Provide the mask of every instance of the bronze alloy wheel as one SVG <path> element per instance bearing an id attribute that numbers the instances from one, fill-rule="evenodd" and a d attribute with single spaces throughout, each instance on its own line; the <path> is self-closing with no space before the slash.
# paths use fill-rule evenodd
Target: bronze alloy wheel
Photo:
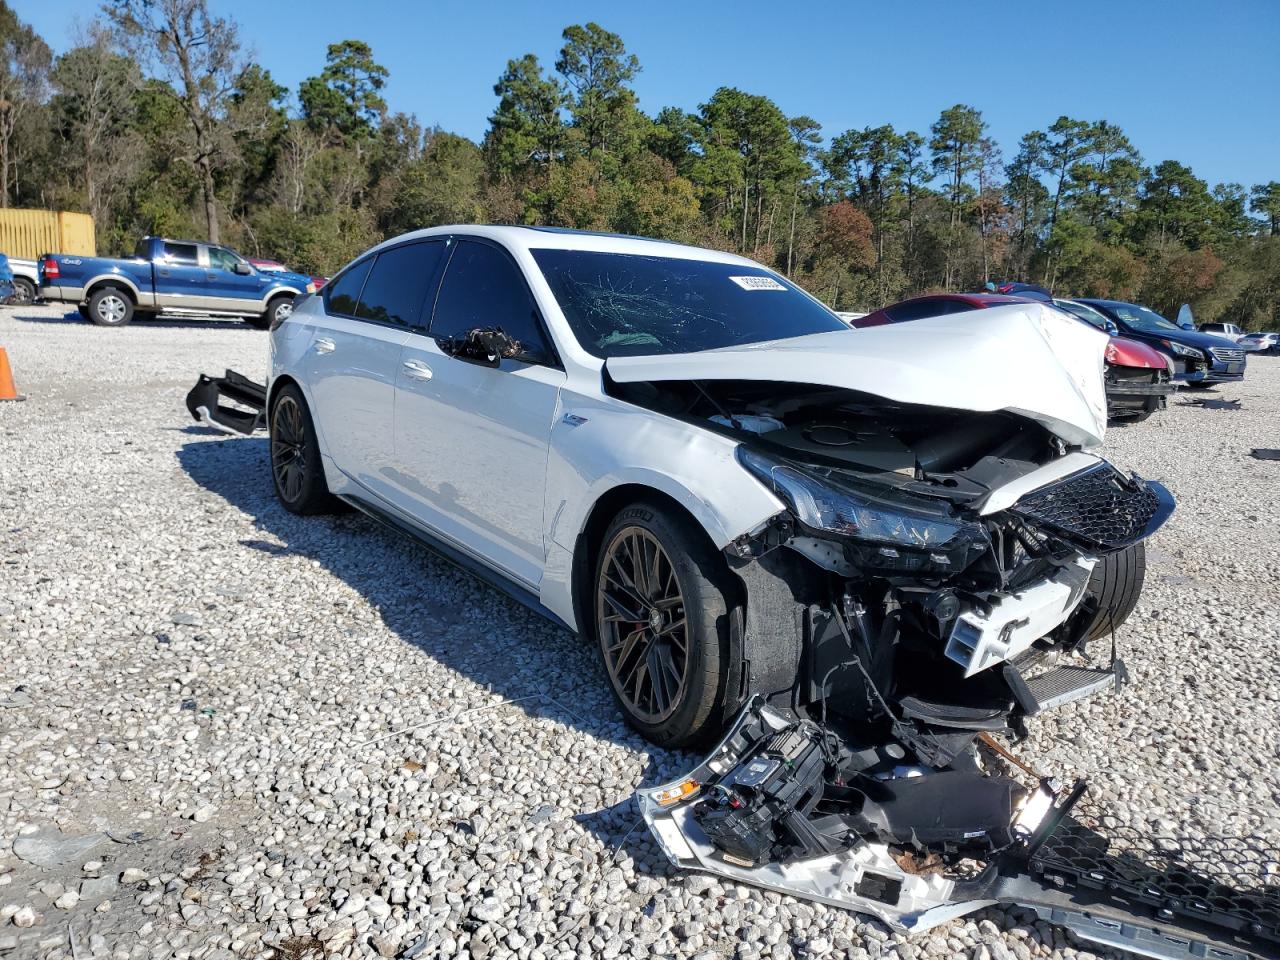
<path id="1" fill-rule="evenodd" d="M 272 468 L 277 487 L 284 499 L 290 502 L 297 502 L 302 492 L 306 477 L 306 427 L 300 406 L 292 396 L 286 395 L 280 398 L 273 411 L 271 431 L 271 458 Z"/>
<path id="2" fill-rule="evenodd" d="M 671 716 L 682 703 L 689 679 L 689 639 L 683 594 L 669 556 L 651 532 L 639 526 L 626 526 L 618 530 L 605 547 L 596 592 L 596 622 L 605 664 L 615 689 L 637 718 L 649 723 L 659 723 Z"/>

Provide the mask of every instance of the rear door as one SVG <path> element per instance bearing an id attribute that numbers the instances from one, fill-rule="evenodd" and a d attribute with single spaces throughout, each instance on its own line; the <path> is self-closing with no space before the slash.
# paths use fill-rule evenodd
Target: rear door
<path id="1" fill-rule="evenodd" d="M 402 348 L 412 324 L 418 324 L 429 292 L 433 293 L 444 248 L 443 241 L 415 241 L 388 248 L 351 266 L 325 288 L 323 314 L 315 322 L 304 375 L 312 393 L 313 412 L 324 448 L 340 470 L 362 487 L 386 499 L 392 486 L 390 477 L 396 376 Z"/>
<path id="2" fill-rule="evenodd" d="M 413 330 L 405 343 L 397 373 L 394 481 L 398 502 L 415 517 L 461 547 L 531 589 L 539 584 L 545 560 L 543 502 L 550 433 L 565 376 L 521 270 L 501 245 L 477 239 L 454 241 L 428 330 Z M 450 338 L 464 338 L 469 330 L 498 327 L 521 343 L 522 353 L 492 368 L 445 354 L 439 345 Z"/>
<path id="3" fill-rule="evenodd" d="M 199 260 L 199 244 L 163 241 L 153 262 L 156 305 L 160 307 L 200 310 L 208 310 L 205 271 Z"/>

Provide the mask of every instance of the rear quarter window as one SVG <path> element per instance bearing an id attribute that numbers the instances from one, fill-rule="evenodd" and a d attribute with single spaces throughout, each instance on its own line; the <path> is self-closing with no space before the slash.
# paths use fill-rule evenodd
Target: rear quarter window
<path id="1" fill-rule="evenodd" d="M 326 311 L 331 314 L 351 317 L 355 316 L 363 286 L 373 263 L 373 257 L 367 257 L 353 265 L 324 287 L 324 300 Z"/>

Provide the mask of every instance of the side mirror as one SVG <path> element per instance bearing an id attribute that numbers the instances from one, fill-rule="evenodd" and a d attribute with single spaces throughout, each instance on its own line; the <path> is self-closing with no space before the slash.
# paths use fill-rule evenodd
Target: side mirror
<path id="1" fill-rule="evenodd" d="M 502 358 L 513 358 L 519 356 L 522 351 L 520 343 L 509 336 L 499 328 L 476 328 L 469 331 L 462 337 L 447 337 L 438 341 L 439 346 L 446 354 L 461 360 L 495 368 L 499 366 Z"/>
<path id="2" fill-rule="evenodd" d="M 245 276 L 253 274 L 253 268 L 248 264 L 242 261 L 237 261 L 233 267 L 233 272 L 239 275 Z"/>
<path id="3" fill-rule="evenodd" d="M 1106 322 L 1106 331 L 1113 336 L 1119 336 L 1120 331 L 1117 325 L 1114 321 L 1107 319 Z"/>

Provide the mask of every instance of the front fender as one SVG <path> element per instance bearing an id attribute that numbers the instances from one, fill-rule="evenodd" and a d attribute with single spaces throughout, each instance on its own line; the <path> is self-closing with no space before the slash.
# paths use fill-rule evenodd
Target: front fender
<path id="1" fill-rule="evenodd" d="M 552 428 L 545 503 L 549 539 L 570 552 L 587 523 L 594 505 L 610 491 L 629 484 L 654 489 L 674 499 L 692 514 L 719 550 L 741 535 L 755 529 L 783 509 L 782 503 L 739 465 L 734 455 L 736 441 L 687 423 L 611 399 L 598 400 L 567 394 L 562 395 L 562 409 Z"/>

